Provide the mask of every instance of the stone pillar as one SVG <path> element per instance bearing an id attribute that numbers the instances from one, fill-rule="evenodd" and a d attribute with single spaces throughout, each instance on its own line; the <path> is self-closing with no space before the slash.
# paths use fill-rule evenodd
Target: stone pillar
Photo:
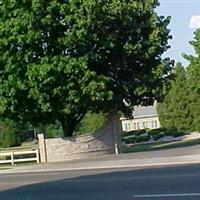
<path id="1" fill-rule="evenodd" d="M 46 145 L 45 141 L 44 134 L 38 134 L 39 145 L 40 159 L 41 163 L 46 163 L 47 162 L 47 158 Z"/>

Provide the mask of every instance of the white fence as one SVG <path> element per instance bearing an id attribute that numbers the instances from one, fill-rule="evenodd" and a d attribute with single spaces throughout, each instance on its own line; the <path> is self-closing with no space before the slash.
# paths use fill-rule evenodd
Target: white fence
<path id="1" fill-rule="evenodd" d="M 0 157 L 10 157 L 10 159 L 6 159 L 2 160 L 0 158 L 0 164 L 12 163 L 10 164 L 14 165 L 16 163 L 23 162 L 36 161 L 38 163 L 40 162 L 39 155 L 39 150 L 37 149 L 33 150 L 25 151 L 12 151 L 10 152 L 0 153 Z M 34 155 L 34 157 L 27 158 L 23 158 L 19 158 L 19 156 L 21 157 L 21 156 L 23 157 L 23 155 Z M 16 154 L 18 157 L 18 158 L 15 158 Z"/>

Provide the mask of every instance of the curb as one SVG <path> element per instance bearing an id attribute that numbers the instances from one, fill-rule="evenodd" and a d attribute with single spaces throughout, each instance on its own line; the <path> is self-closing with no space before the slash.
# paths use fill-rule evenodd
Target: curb
<path id="1" fill-rule="evenodd" d="M 26 170 L 12 171 L 8 170 L 4 170 L 0 171 L 1 176 L 2 175 L 13 174 L 32 173 L 36 173 L 49 172 L 58 172 L 71 171 L 75 171 L 82 170 L 80 171 L 87 170 L 96 170 L 113 169 L 121 169 L 136 168 L 140 168 L 157 167 L 162 167 L 171 166 L 182 165 L 199 164 L 200 164 L 200 161 L 192 161 L 188 162 L 180 161 L 178 162 L 169 162 L 165 163 L 147 164 L 142 164 L 118 165 L 104 166 L 88 167 L 81 167 L 69 168 L 51 169 L 44 169 Z"/>

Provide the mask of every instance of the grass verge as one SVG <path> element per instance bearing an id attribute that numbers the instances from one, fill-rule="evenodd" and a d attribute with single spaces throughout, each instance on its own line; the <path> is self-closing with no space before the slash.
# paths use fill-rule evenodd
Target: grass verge
<path id="1" fill-rule="evenodd" d="M 4 148 L 0 147 L 0 152 L 13 151 L 26 150 L 35 149 L 33 148 L 38 148 L 38 144 L 34 144 L 33 142 L 25 142 L 27 143 L 22 143 L 22 145 L 17 147 Z"/>
<path id="2" fill-rule="evenodd" d="M 16 167 L 23 166 L 27 166 L 37 164 L 36 162 L 24 162 L 22 163 L 15 163 L 14 165 L 8 164 L 0 164 L 0 170 L 3 170 L 12 169 Z"/>
<path id="3" fill-rule="evenodd" d="M 124 146 L 123 149 L 123 153 L 139 152 L 146 151 L 162 150 L 167 149 L 183 147 L 191 146 L 200 144 L 200 139 L 193 139 L 189 140 L 178 141 L 168 142 L 163 142 L 148 144 L 140 144 L 128 146 Z"/>

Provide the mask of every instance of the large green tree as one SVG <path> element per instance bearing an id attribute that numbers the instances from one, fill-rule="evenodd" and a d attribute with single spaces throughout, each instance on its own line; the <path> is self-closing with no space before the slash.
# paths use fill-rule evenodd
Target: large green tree
<path id="1" fill-rule="evenodd" d="M 71 2 L 34 0 L 36 1 L 15 1 L 5 0 L 0 6 L 0 106 L 1 116 L 5 118 L 9 118 L 17 121 L 30 122 L 35 125 L 39 123 L 54 123 L 56 119 L 61 123 L 65 136 L 71 136 L 75 127 L 80 121 L 87 111 L 90 106 L 96 101 L 101 101 L 105 98 L 110 98 L 109 91 L 105 91 L 107 78 L 102 76 L 96 75 L 94 71 L 88 70 L 87 63 L 87 57 L 84 55 L 76 57 L 70 55 L 74 52 L 73 35 L 70 30 L 77 24 L 72 20 L 73 16 L 69 11 L 74 8 Z M 65 22 L 65 18 L 69 20 L 69 22 Z"/>
<path id="2" fill-rule="evenodd" d="M 77 34 L 73 33 L 76 41 L 76 50 L 75 55 L 87 55 L 88 59 L 88 68 L 100 75 L 109 77 L 109 88 L 113 93 L 113 97 L 110 101 L 106 101 L 102 106 L 108 112 L 112 109 L 122 110 L 127 115 L 132 111 L 134 105 L 143 104 L 149 104 L 153 103 L 155 99 L 160 97 L 163 90 L 163 86 L 167 83 L 172 65 L 170 59 L 161 59 L 162 53 L 169 48 L 168 41 L 171 37 L 167 28 L 170 18 L 157 15 L 155 9 L 159 4 L 157 0 L 134 0 L 122 0 L 100 1 L 96 0 L 82 5 L 82 9 L 74 9 L 73 14 L 82 20 L 76 20 L 82 34 Z M 102 109 L 101 105 L 98 105 L 98 108 Z"/>
<path id="3" fill-rule="evenodd" d="M 1 116 L 22 121 L 27 121 L 33 124 L 42 123 L 52 123 L 58 119 L 62 125 L 65 136 L 71 136 L 75 127 L 80 121 L 88 110 L 112 112 L 120 110 L 127 114 L 135 105 L 152 103 L 156 98 L 160 97 L 163 85 L 168 81 L 172 62 L 168 59 L 162 60 L 161 56 L 169 47 L 167 43 L 170 36 L 167 27 L 170 19 L 157 15 L 155 9 L 158 4 L 157 0 L 81 0 L 8 0 L 4 0 L 0 6 L 0 108 Z"/>

